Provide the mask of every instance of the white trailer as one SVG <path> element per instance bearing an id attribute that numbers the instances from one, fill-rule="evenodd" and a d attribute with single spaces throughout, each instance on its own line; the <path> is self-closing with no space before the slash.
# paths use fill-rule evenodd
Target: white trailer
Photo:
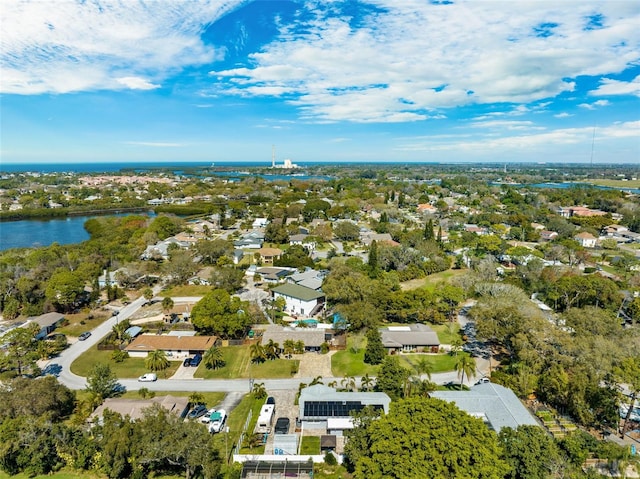
<path id="1" fill-rule="evenodd" d="M 255 429 L 256 433 L 269 433 L 272 425 L 275 408 L 275 404 L 266 404 L 262 406 Z"/>

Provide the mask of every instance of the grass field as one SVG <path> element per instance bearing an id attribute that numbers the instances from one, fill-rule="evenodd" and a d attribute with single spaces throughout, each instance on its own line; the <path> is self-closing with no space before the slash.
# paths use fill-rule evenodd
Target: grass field
<path id="1" fill-rule="evenodd" d="M 437 334 L 441 344 L 450 344 L 454 338 L 459 338 L 459 332 L 460 328 L 459 323 L 455 322 L 441 325 L 429 325 Z"/>
<path id="2" fill-rule="evenodd" d="M 378 366 L 369 365 L 364 363 L 364 354 L 366 346 L 366 339 L 360 335 L 349 335 L 347 342 L 347 348 L 341 351 L 337 351 L 331 358 L 331 364 L 332 372 L 336 377 L 357 376 L 362 376 L 366 374 L 373 375 L 377 375 Z"/>
<path id="3" fill-rule="evenodd" d="M 627 188 L 632 189 L 636 189 L 640 188 L 640 180 L 631 180 L 627 181 L 608 179 L 600 179 L 598 180 L 585 180 L 585 183 L 608 187 L 625 189 Z"/>
<path id="4" fill-rule="evenodd" d="M 411 290 L 423 287 L 431 290 L 435 289 L 436 285 L 442 282 L 448 282 L 454 278 L 464 274 L 466 270 L 455 270 L 451 269 L 428 276 L 425 278 L 420 278 L 403 282 L 400 285 L 402 290 Z"/>
<path id="5" fill-rule="evenodd" d="M 296 360 L 279 359 L 267 361 L 261 364 L 252 364 L 250 358 L 250 345 L 237 346 L 220 347 L 226 364 L 224 367 L 217 370 L 207 370 L 202 363 L 198 368 L 195 377 L 206 379 L 221 379 L 244 378 L 286 378 L 291 377 L 291 372 L 292 364 L 300 362 Z"/>
<path id="6" fill-rule="evenodd" d="M 184 297 L 203 296 L 208 293 L 212 291 L 213 288 L 211 286 L 199 285 L 181 285 L 170 288 L 163 290 L 156 296 L 160 298 L 169 297 Z"/>
<path id="7" fill-rule="evenodd" d="M 426 358 L 431 365 L 431 373 L 436 373 L 452 371 L 455 369 L 455 364 L 459 356 L 468 355 L 468 353 L 460 352 L 457 356 L 446 354 L 431 355 L 415 354 L 405 354 L 399 355 L 401 365 L 414 371 L 414 365 L 418 363 L 421 359 Z"/>
<path id="8" fill-rule="evenodd" d="M 92 315 L 88 313 L 66 314 L 65 319 L 70 323 L 64 326 L 61 326 L 56 329 L 56 333 L 61 333 L 70 336 L 79 336 L 81 333 L 92 330 L 101 324 L 110 317 L 110 314 L 102 311 L 100 313 L 92 312 L 93 316 L 89 320 L 88 318 Z"/>
<path id="9" fill-rule="evenodd" d="M 136 378 L 150 371 L 145 366 L 145 358 L 128 358 L 119 363 L 115 362 L 111 358 L 113 351 L 99 351 L 95 345 L 73 362 L 71 366 L 71 371 L 80 376 L 86 377 L 94 366 L 99 363 L 108 363 L 117 378 Z M 170 361 L 170 367 L 165 371 L 158 374 L 160 378 L 171 377 L 182 363 L 178 361 Z"/>
<path id="10" fill-rule="evenodd" d="M 300 451 L 301 455 L 315 455 L 320 454 L 320 436 L 303 436 Z"/>

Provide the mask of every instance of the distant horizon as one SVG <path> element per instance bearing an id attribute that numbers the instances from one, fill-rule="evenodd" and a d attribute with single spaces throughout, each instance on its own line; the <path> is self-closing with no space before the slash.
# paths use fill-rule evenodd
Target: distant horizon
<path id="1" fill-rule="evenodd" d="M 456 164 L 527 162 L 626 164 L 640 164 L 640 9 L 640 1 L 577 0 L 518 2 L 458 0 L 434 1 L 372 0 L 291 0 L 271 1 L 249 0 L 164 0 L 149 7 L 143 2 L 54 2 L 9 0 L 2 3 L 3 44 L 0 86 L 0 164 L 150 162 L 270 162 L 274 148 L 277 164 L 288 158 L 299 164 L 335 162 L 343 163 Z"/>

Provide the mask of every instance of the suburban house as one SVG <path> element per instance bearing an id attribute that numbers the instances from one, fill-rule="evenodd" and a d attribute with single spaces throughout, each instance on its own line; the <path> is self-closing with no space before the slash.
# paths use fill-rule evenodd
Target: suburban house
<path id="1" fill-rule="evenodd" d="M 418 213 L 427 214 L 434 214 L 438 212 L 438 209 L 434 206 L 428 203 L 421 203 L 423 204 L 418 204 L 416 210 Z"/>
<path id="2" fill-rule="evenodd" d="M 327 271 L 320 271 L 308 268 L 303 272 L 297 272 L 287 277 L 287 281 L 291 283 L 303 286 L 318 291 L 321 287 L 324 279 L 328 273 Z"/>
<path id="3" fill-rule="evenodd" d="M 238 265 L 240 263 L 244 256 L 244 251 L 240 249 L 234 249 L 232 259 L 234 265 Z"/>
<path id="4" fill-rule="evenodd" d="M 438 352 L 440 344 L 437 334 L 427 325 L 418 323 L 405 326 L 391 326 L 379 329 L 383 345 L 390 353 L 403 351 L 432 352 Z"/>
<path id="5" fill-rule="evenodd" d="M 284 298 L 286 302 L 285 311 L 292 314 L 296 314 L 312 316 L 321 310 L 324 304 L 324 293 L 301 285 L 290 283 L 285 283 L 272 289 L 273 297 L 274 300 L 280 297 Z"/>
<path id="6" fill-rule="evenodd" d="M 280 282 L 283 280 L 295 270 L 294 268 L 282 267 L 263 267 L 255 269 L 255 274 L 259 275 L 262 281 L 269 282 Z"/>
<path id="7" fill-rule="evenodd" d="M 258 250 L 261 260 L 263 264 L 273 264 L 275 260 L 279 259 L 282 254 L 282 250 L 278 248 L 273 248 L 265 247 Z"/>
<path id="8" fill-rule="evenodd" d="M 40 328 L 35 338 L 39 340 L 46 338 L 51 333 L 55 330 L 57 326 L 61 324 L 64 319 L 64 315 L 56 312 L 50 312 L 34 317 L 29 317 L 24 325 L 24 326 L 28 326 L 31 324 L 37 324 Z"/>
<path id="9" fill-rule="evenodd" d="M 264 241 L 264 233 L 260 231 L 254 230 L 242 236 L 240 240 L 234 241 L 234 247 L 238 248 L 251 249 L 257 249 L 261 248 Z"/>
<path id="10" fill-rule="evenodd" d="M 277 325 L 268 325 L 262 336 L 262 344 L 264 345 L 271 340 L 279 345 L 280 349 L 283 350 L 284 342 L 290 340 L 295 342 L 302 341 L 305 347 L 305 351 L 319 351 L 323 343 L 327 341 L 327 334 L 324 329 L 312 328 L 301 328 L 285 327 Z"/>
<path id="11" fill-rule="evenodd" d="M 298 245 L 302 246 L 308 250 L 309 252 L 313 252 L 317 246 L 315 241 L 309 241 L 307 238 L 310 236 L 307 234 L 297 234 L 289 236 L 289 245 Z"/>
<path id="12" fill-rule="evenodd" d="M 257 218 L 253 221 L 252 226 L 254 228 L 263 228 L 267 226 L 269 222 L 270 221 L 266 218 Z"/>
<path id="13" fill-rule="evenodd" d="M 299 398 L 299 418 L 304 429 L 332 429 L 330 422 L 337 420 L 344 422 L 351 422 L 351 426 L 345 425 L 344 429 L 353 428 L 351 413 L 360 411 L 369 405 L 376 410 L 381 410 L 388 414 L 391 400 L 387 394 L 380 392 L 338 392 L 333 388 L 320 384 L 302 389 Z M 334 430 L 340 429 L 334 426 Z"/>
<path id="14" fill-rule="evenodd" d="M 198 353 L 203 354 L 217 343 L 219 339 L 215 336 L 190 336 L 156 335 L 144 334 L 136 337 L 125 349 L 131 357 L 146 357 L 149 352 L 157 350 L 165 351 L 169 359 L 181 360 L 190 355 Z"/>
<path id="15" fill-rule="evenodd" d="M 554 231 L 547 230 L 544 230 L 540 231 L 540 239 L 544 241 L 551 241 L 557 238 L 558 237 L 558 233 Z"/>
<path id="16" fill-rule="evenodd" d="M 574 239 L 583 247 L 588 248 L 592 248 L 596 246 L 597 242 L 597 238 L 590 233 L 586 232 L 581 232 L 574 236 Z"/>
<path id="17" fill-rule="evenodd" d="M 143 418 L 144 410 L 157 404 L 171 413 L 181 418 L 186 417 L 189 409 L 189 397 L 164 396 L 157 396 L 149 399 L 107 398 L 101 405 L 97 407 L 86 421 L 93 424 L 96 420 L 101 423 L 105 411 L 108 410 L 129 417 L 132 421 Z"/>
<path id="18" fill-rule="evenodd" d="M 98 278 L 98 285 L 101 290 L 107 287 L 107 285 L 112 286 L 123 287 L 118 280 L 119 274 L 117 273 L 121 273 L 125 276 L 128 275 L 128 271 L 124 268 L 120 268 L 114 271 L 111 271 L 104 269 L 102 274 Z"/>
<path id="19" fill-rule="evenodd" d="M 469 391 L 435 391 L 431 393 L 432 397 L 455 403 L 457 407 L 475 417 L 481 418 L 489 427 L 499 433 L 502 428 L 509 427 L 515 430 L 519 425 L 529 425 L 540 426 L 536 420 L 523 405 L 514 393 L 509 389 L 494 383 L 484 383 L 473 386 Z"/>
<path id="20" fill-rule="evenodd" d="M 378 244 L 382 243 L 398 247 L 399 243 L 395 242 L 389 233 L 377 233 L 366 231 L 361 234 L 360 240 L 364 245 L 369 246 L 375 240 Z"/>
<path id="21" fill-rule="evenodd" d="M 608 213 L 600 210 L 591 209 L 587 207 L 583 206 L 575 206 L 565 207 L 559 206 L 555 212 L 559 215 L 566 218 L 573 216 L 591 217 L 594 216 L 604 216 Z"/>
<path id="22" fill-rule="evenodd" d="M 142 254 L 141 257 L 142 260 L 158 260 L 162 259 L 164 260 L 169 259 L 168 249 L 170 245 L 177 245 L 179 248 L 186 249 L 189 247 L 189 243 L 183 241 L 179 241 L 178 239 L 172 237 L 164 240 L 154 245 L 149 245 Z"/>

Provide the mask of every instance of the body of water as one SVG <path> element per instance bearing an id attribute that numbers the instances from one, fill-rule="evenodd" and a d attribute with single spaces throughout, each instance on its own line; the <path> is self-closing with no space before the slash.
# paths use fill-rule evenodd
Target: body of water
<path id="1" fill-rule="evenodd" d="M 531 184 L 509 183 L 491 182 L 491 186 L 501 186 L 505 184 L 509 186 L 527 187 L 547 189 L 559 189 L 582 188 L 594 188 L 604 190 L 618 190 L 628 192 L 635 194 L 640 194 L 640 189 L 620 187 L 613 187 L 597 185 L 594 185 L 586 183 L 570 182 L 556 183 L 550 182 Z"/>
<path id="2" fill-rule="evenodd" d="M 73 244 L 87 241 L 90 237 L 84 228 L 84 224 L 88 219 L 98 217 L 96 214 L 89 216 L 75 216 L 63 218 L 47 219 L 34 219 L 0 222 L 0 252 L 11 248 L 32 247 L 39 247 L 48 246 L 54 243 L 65 244 Z M 108 216 L 123 216 L 135 214 L 141 214 L 150 215 L 147 213 L 116 213 Z"/>

